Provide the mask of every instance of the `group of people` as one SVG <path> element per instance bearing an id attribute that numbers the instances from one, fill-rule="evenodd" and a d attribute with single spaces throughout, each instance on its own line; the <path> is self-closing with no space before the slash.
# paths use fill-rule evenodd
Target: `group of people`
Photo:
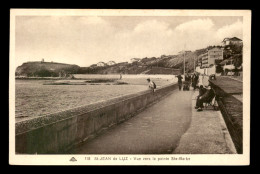
<path id="1" fill-rule="evenodd" d="M 198 84 L 199 76 L 197 73 L 193 73 L 193 75 L 187 73 L 185 76 L 184 85 L 184 89 L 188 88 L 189 89 L 191 83 L 194 90 L 196 89 Z M 179 74 L 180 75 L 176 76 L 178 78 L 178 82 L 179 90 L 182 90 L 183 84 L 182 79 L 184 78 Z"/>
<path id="2" fill-rule="evenodd" d="M 190 85 L 191 84 L 193 85 L 191 86 L 195 89 L 194 90 L 196 89 L 198 84 L 199 76 L 197 73 L 192 74 L 194 75 L 186 74 L 184 83 L 188 85 L 188 89 Z M 152 81 L 151 80 L 149 77 L 147 80 L 148 81 L 148 85 L 149 89 L 153 90 L 154 91 L 156 87 L 156 84 Z M 178 79 L 179 90 L 181 90 L 183 85 L 182 79 L 184 78 L 179 74 L 180 75 L 176 76 Z"/>
<path id="3" fill-rule="evenodd" d="M 209 102 L 215 97 L 215 93 L 213 89 L 210 84 L 205 87 L 202 85 L 199 86 L 199 95 L 197 96 L 195 109 L 197 109 L 197 111 L 202 111 L 204 107 L 203 103 Z M 193 75 L 187 74 L 186 74 L 184 82 L 189 85 L 191 83 L 194 90 L 195 90 L 198 88 L 199 80 L 199 74 L 195 73 Z M 154 92 L 156 85 L 149 77 L 147 80 L 148 81 L 148 85 L 149 89 L 150 89 Z M 183 85 L 182 79 L 184 78 L 179 74 L 180 75 L 176 76 L 178 78 L 178 82 L 179 90 L 181 90 Z"/>
<path id="4" fill-rule="evenodd" d="M 209 102 L 214 98 L 215 94 L 214 90 L 211 87 L 211 85 L 207 85 L 207 88 L 206 88 L 202 85 L 200 85 L 199 90 L 199 94 L 197 97 L 195 109 L 197 109 L 197 111 L 202 111 L 204 107 L 203 103 Z M 198 87 L 199 81 L 199 74 L 197 73 L 193 73 L 195 74 L 191 75 L 187 73 L 185 76 L 184 84 L 184 86 L 182 81 L 183 77 L 179 74 L 180 75 L 176 76 L 178 78 L 178 82 L 179 90 L 181 91 L 183 86 L 183 90 L 187 88 L 186 86 L 187 84 L 189 89 L 189 87 L 190 83 L 195 91 Z"/>

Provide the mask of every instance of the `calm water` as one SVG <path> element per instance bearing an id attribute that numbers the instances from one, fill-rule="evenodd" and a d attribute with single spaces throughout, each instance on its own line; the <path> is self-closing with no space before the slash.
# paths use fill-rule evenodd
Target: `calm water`
<path id="1" fill-rule="evenodd" d="M 128 85 L 42 85 L 47 82 L 52 82 L 47 80 L 16 80 L 15 89 L 15 114 L 16 120 L 26 117 L 32 117 L 45 115 L 51 113 L 60 111 L 81 106 L 116 97 L 142 91 L 147 90 L 147 86 L 146 77 L 139 78 L 135 79 L 131 78 L 128 79 L 123 77 L 122 81 L 128 82 Z M 158 87 L 171 83 L 173 80 L 165 78 L 156 78 L 152 78 L 156 82 Z"/>
<path id="2" fill-rule="evenodd" d="M 136 74 L 138 75 L 132 74 L 122 74 L 122 78 L 125 79 L 145 79 L 149 78 L 154 79 L 174 79 L 175 77 L 175 75 L 163 75 L 159 74 L 157 75 L 141 74 Z M 92 79 L 99 78 L 105 79 L 107 78 L 114 79 L 118 79 L 120 76 L 120 74 L 111 74 L 107 75 L 93 74 L 74 74 L 74 77 L 79 78 L 88 78 Z"/>

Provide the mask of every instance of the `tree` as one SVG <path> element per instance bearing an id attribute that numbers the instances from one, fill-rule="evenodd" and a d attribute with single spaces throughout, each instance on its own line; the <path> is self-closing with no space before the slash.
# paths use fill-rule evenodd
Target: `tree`
<path id="1" fill-rule="evenodd" d="M 242 62 L 242 56 L 240 53 L 239 55 L 235 55 L 234 58 L 234 66 L 237 68 L 241 66 Z"/>
<path id="2" fill-rule="evenodd" d="M 216 73 L 222 73 L 223 71 L 223 69 L 221 65 L 217 65 L 216 68 Z"/>

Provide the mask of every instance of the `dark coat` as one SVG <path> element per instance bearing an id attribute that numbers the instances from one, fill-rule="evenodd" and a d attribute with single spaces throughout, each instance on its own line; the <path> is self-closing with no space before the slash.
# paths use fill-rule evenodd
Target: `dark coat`
<path id="1" fill-rule="evenodd" d="M 199 96 L 197 97 L 199 97 L 206 93 L 207 89 L 203 87 L 204 88 L 199 88 Z"/>
<path id="2" fill-rule="evenodd" d="M 206 92 L 201 96 L 201 100 L 206 101 L 210 101 L 215 95 L 214 90 L 212 89 L 208 90 L 206 90 Z"/>
<path id="3" fill-rule="evenodd" d="M 177 76 L 178 80 L 178 83 L 182 83 L 182 81 L 183 77 L 180 75 Z"/>

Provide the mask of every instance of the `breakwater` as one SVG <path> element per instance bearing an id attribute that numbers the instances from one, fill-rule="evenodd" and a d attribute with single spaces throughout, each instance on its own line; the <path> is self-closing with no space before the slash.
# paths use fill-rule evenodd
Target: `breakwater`
<path id="1" fill-rule="evenodd" d="M 169 84 L 169 85 L 158 88 L 154 93 L 149 90 L 144 91 L 133 94 L 123 96 L 100 102 L 72 109 L 47 115 L 20 121 L 15 123 L 15 132 L 16 136 L 15 143 L 15 151 L 19 154 L 53 154 L 62 153 L 76 145 L 98 134 L 103 130 L 107 128 L 120 123 L 132 117 L 137 113 L 177 88 L 177 84 Z"/>

